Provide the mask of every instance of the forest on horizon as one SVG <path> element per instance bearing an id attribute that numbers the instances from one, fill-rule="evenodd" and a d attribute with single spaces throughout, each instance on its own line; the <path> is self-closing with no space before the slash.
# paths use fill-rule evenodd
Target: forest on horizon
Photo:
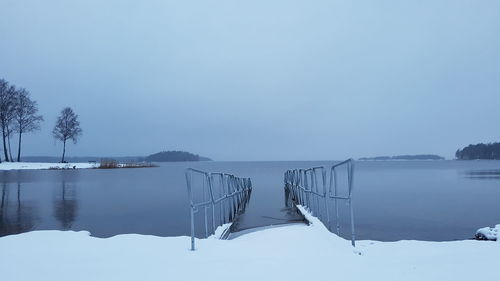
<path id="1" fill-rule="evenodd" d="M 458 149 L 455 154 L 457 160 L 476 160 L 480 159 L 485 160 L 500 160 L 500 142 L 496 142 L 494 143 L 487 143 L 471 144 L 466 147 L 462 149 Z"/>

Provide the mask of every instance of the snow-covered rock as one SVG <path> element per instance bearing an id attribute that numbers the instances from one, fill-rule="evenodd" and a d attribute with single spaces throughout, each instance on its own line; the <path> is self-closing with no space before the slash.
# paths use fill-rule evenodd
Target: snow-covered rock
<path id="1" fill-rule="evenodd" d="M 498 238 L 500 231 L 500 224 L 499 224 L 494 227 L 486 227 L 478 229 L 476 233 L 475 238 L 479 240 L 491 240 L 495 241 L 499 239 Z"/>

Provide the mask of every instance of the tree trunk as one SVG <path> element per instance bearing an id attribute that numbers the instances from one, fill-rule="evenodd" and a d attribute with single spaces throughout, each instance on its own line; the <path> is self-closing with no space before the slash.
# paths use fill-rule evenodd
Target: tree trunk
<path id="1" fill-rule="evenodd" d="M 8 152 L 7 150 L 6 135 L 5 128 L 2 128 L 2 132 L 3 142 L 4 153 L 5 161 L 8 162 L 9 162 Z"/>
<path id="2" fill-rule="evenodd" d="M 66 140 L 64 140 L 63 143 L 63 151 L 61 163 L 64 163 L 65 159 L 65 154 Z"/>
<path id="3" fill-rule="evenodd" d="M 9 157 L 11 162 L 14 162 L 14 158 L 12 156 L 12 152 L 10 138 L 11 140 L 11 135 L 8 128 L 7 129 L 8 132 L 7 137 L 8 145 L 9 153 Z"/>
<path id="4" fill-rule="evenodd" d="M 18 150 L 17 161 L 20 162 L 21 148 L 21 144 L 22 132 L 21 129 L 19 133 L 18 146 Z"/>

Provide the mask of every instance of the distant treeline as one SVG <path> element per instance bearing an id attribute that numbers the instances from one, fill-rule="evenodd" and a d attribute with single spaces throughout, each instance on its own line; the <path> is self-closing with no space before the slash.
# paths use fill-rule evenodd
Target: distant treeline
<path id="1" fill-rule="evenodd" d="M 458 149 L 455 155 L 457 159 L 462 160 L 473 160 L 477 159 L 496 160 L 500 160 L 500 143 L 489 143 L 487 144 L 481 143 L 473 145 L 471 144 L 466 147 L 462 149 Z"/>
<path id="2" fill-rule="evenodd" d="M 445 158 L 441 156 L 430 154 L 423 154 L 419 155 L 408 155 L 388 156 L 368 157 L 360 158 L 359 160 L 363 161 L 372 160 L 380 161 L 399 160 L 444 160 Z"/>
<path id="3" fill-rule="evenodd" d="M 192 161 L 210 161 L 211 159 L 194 154 L 188 152 L 180 151 L 165 151 L 150 155 L 145 158 L 145 161 L 152 162 L 171 162 Z"/>
<path id="4" fill-rule="evenodd" d="M 158 153 L 147 156 L 133 156 L 111 157 L 83 156 L 85 157 L 67 157 L 66 160 L 71 163 L 88 162 L 101 162 L 103 159 L 108 160 L 112 159 L 121 163 L 153 162 L 169 162 L 192 161 L 211 161 L 211 159 L 187 152 L 179 151 L 166 151 Z M 26 162 L 38 162 L 55 163 L 60 162 L 60 158 L 56 157 L 46 156 L 26 156 L 22 159 Z"/>

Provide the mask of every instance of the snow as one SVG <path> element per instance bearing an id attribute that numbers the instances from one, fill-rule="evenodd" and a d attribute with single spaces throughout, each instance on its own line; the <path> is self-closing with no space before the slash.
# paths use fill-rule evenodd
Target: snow
<path id="1" fill-rule="evenodd" d="M 490 227 L 486 227 L 478 229 L 476 233 L 476 238 L 484 240 L 496 240 L 500 242 L 500 239 L 498 239 L 498 235 L 500 231 L 500 224 L 497 224 L 494 228 Z"/>
<path id="2" fill-rule="evenodd" d="M 324 225 L 319 219 L 311 214 L 304 206 L 300 205 L 296 205 L 298 209 L 300 212 L 309 223 L 310 225 L 314 225 L 317 228 L 321 228 L 323 232 L 324 231 L 328 231 L 326 227 Z"/>
<path id="3" fill-rule="evenodd" d="M 96 168 L 100 164 L 94 163 L 42 163 L 20 162 L 2 162 L 0 165 L 0 170 L 28 170 L 51 169 L 81 169 Z"/>
<path id="4" fill-rule="evenodd" d="M 216 228 L 215 233 L 214 231 L 213 237 L 217 239 L 220 239 L 224 237 L 231 227 L 232 226 L 232 222 L 230 222 L 222 225 Z"/>
<path id="5" fill-rule="evenodd" d="M 311 225 L 295 224 L 283 227 L 265 229 L 240 236 L 233 240 L 220 240 L 213 237 L 196 240 L 197 251 L 189 251 L 191 237 L 159 237 L 133 234 L 121 235 L 103 239 L 89 236 L 89 232 L 55 231 L 38 231 L 0 238 L 0 270 L 2 280 L 121 280 L 219 280 L 224 279 L 247 280 L 438 280 L 497 280 L 500 255 L 500 243 L 474 240 L 445 242 L 402 241 L 394 242 L 358 241 L 354 249 L 348 241 L 328 232 L 320 221 L 306 213 Z"/>

